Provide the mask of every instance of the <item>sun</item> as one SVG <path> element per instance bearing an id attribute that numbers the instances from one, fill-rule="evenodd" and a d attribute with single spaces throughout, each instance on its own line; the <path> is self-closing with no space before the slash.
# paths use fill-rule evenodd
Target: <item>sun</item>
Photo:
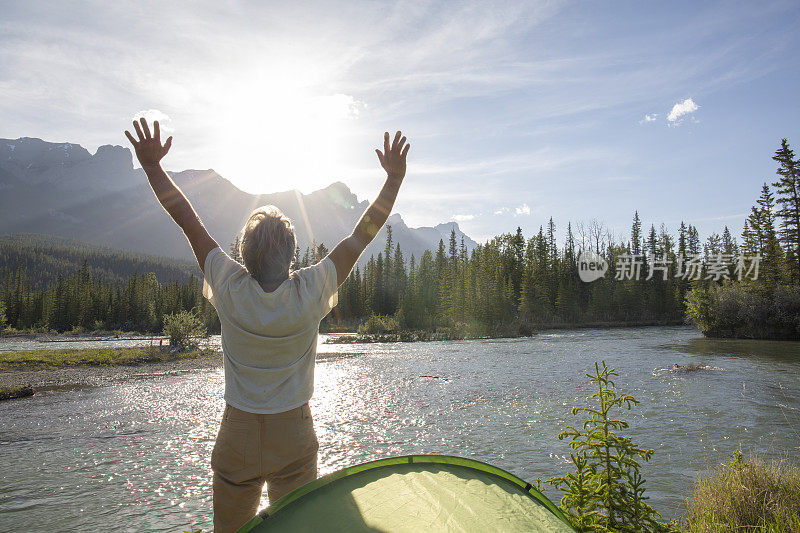
<path id="1" fill-rule="evenodd" d="M 227 105 L 221 120 L 225 134 L 220 141 L 220 159 L 218 172 L 244 190 L 255 193 L 292 189 L 296 188 L 304 192 L 323 187 L 340 178 L 348 151 L 346 144 L 358 115 L 359 104 L 352 96 L 341 94 L 323 94 L 293 83 L 281 83 L 281 78 L 255 81 L 249 80 L 240 82 L 225 98 Z"/>

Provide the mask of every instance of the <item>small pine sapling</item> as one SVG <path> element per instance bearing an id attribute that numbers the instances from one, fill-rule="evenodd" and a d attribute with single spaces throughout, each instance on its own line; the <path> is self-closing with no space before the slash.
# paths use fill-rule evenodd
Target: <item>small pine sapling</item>
<path id="1" fill-rule="evenodd" d="M 572 408 L 572 414 L 586 413 L 587 419 L 580 430 L 569 425 L 558 436 L 559 440 L 569 438 L 572 451 L 570 455 L 575 471 L 547 481 L 564 493 L 561 502 L 561 508 L 568 516 L 577 530 L 583 532 L 658 532 L 675 530 L 670 525 L 660 522 L 661 515 L 648 504 L 644 486 L 645 481 L 639 472 L 641 460 L 649 461 L 655 450 L 640 448 L 634 445 L 631 438 L 619 434 L 630 426 L 626 421 L 615 418 L 614 412 L 622 407 L 629 410 L 639 402 L 630 395 L 617 393 L 612 377 L 619 375 L 602 361 L 602 366 L 595 362 L 595 373 L 586 375 L 597 388 L 592 397 L 594 405 Z"/>

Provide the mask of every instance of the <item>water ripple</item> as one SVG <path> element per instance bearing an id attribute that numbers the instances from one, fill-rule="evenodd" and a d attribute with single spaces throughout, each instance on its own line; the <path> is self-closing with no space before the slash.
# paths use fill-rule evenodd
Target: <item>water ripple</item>
<path id="1" fill-rule="evenodd" d="M 568 443 L 555 438 L 563 426 L 580 422 L 569 409 L 586 401 L 593 391 L 584 374 L 594 369 L 594 360 L 603 358 L 620 373 L 616 384 L 643 402 L 627 415 L 636 444 L 657 449 L 652 461 L 643 467 L 653 505 L 668 517 L 676 516 L 699 470 L 724 460 L 737 446 L 799 457 L 800 363 L 791 344 L 791 358 L 773 344 L 708 341 L 691 329 L 681 327 L 545 332 L 531 339 L 320 346 L 315 395 L 311 405 L 320 442 L 320 472 L 324 474 L 353 464 L 397 454 L 435 453 L 459 455 L 493 463 L 531 482 L 567 472 L 570 464 Z M 211 530 L 211 475 L 209 461 L 224 404 L 222 371 L 165 376 L 151 376 L 97 388 L 51 391 L 24 401 L 0 403 L 0 464 L 11 466 L 0 470 L 0 529 L 118 530 L 175 531 L 196 527 Z M 673 363 L 697 365 L 697 372 L 672 372 Z"/>

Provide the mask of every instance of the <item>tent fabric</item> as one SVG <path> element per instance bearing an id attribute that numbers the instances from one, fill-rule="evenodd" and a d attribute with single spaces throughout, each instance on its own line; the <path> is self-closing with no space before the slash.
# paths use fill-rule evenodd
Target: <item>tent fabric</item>
<path id="1" fill-rule="evenodd" d="M 257 533 L 279 531 L 307 532 L 332 531 L 365 532 L 482 531 L 574 532 L 565 516 L 547 498 L 529 484 L 504 470 L 475 460 L 450 456 L 416 455 L 388 458 L 347 468 L 315 480 L 286 495 L 242 527 L 238 533 Z"/>

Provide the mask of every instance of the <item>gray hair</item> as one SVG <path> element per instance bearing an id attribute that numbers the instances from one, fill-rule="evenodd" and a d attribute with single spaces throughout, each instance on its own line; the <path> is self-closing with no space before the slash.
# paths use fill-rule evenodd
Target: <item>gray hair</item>
<path id="1" fill-rule="evenodd" d="M 255 209 L 250 215 L 241 232 L 240 247 L 240 253 L 247 271 L 258 281 L 263 283 L 284 280 L 294 259 L 296 246 L 296 240 L 292 223 L 276 206 L 268 205 Z"/>

